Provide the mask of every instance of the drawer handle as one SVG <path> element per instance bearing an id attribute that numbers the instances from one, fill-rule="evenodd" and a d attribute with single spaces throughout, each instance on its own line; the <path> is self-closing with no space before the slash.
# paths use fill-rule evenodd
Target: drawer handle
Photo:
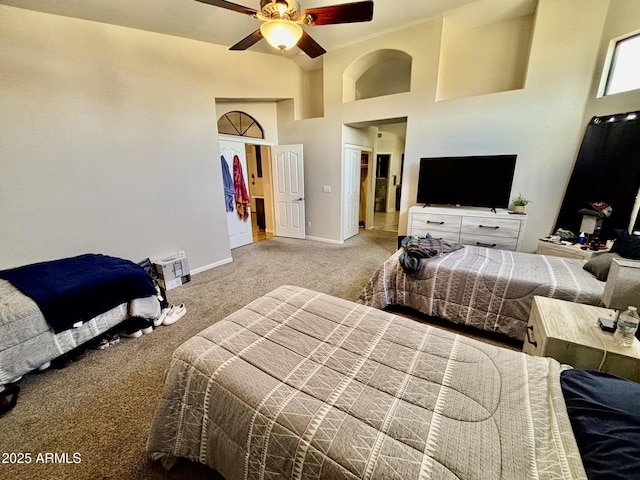
<path id="1" fill-rule="evenodd" d="M 496 244 L 491 244 L 479 242 L 476 242 L 476 245 L 481 247 L 494 248 L 498 245 Z"/>
<path id="2" fill-rule="evenodd" d="M 480 223 L 479 228 L 483 228 L 496 230 L 500 228 L 499 226 L 486 226 L 481 224 Z"/>
<path id="3" fill-rule="evenodd" d="M 427 221 L 428 224 L 433 224 L 442 225 L 446 222 L 442 221 L 438 222 L 432 221 Z"/>
<path id="4" fill-rule="evenodd" d="M 531 339 L 529 331 L 533 332 L 533 327 L 534 326 L 530 325 L 528 326 L 527 327 L 527 341 L 535 347 L 537 347 L 537 342 L 532 340 Z"/>

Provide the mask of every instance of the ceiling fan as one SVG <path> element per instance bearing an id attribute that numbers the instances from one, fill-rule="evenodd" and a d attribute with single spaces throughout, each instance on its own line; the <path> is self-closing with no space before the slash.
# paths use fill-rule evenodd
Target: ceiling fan
<path id="1" fill-rule="evenodd" d="M 369 0 L 343 4 L 306 9 L 301 11 L 298 2 L 294 0 L 260 0 L 260 11 L 232 3 L 225 0 L 196 0 L 204 3 L 249 15 L 264 22 L 260 28 L 231 47 L 230 50 L 245 50 L 264 38 L 273 46 L 282 52 L 296 45 L 310 57 L 315 58 L 325 53 L 325 49 L 321 46 L 302 29 L 301 25 L 315 26 L 346 23 L 364 22 L 371 21 L 373 16 L 373 1 Z"/>

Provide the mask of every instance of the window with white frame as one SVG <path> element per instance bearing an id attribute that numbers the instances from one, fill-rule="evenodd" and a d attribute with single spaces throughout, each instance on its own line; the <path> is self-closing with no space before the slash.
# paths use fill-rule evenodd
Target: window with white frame
<path id="1" fill-rule="evenodd" d="M 632 90 L 640 89 L 640 33 L 617 41 L 614 48 L 604 92 L 604 95 L 611 95 Z"/>

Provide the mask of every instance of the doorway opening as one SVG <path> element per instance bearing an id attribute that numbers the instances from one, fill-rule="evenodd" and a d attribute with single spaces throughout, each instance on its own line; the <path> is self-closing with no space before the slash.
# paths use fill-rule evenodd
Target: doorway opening
<path id="1" fill-rule="evenodd" d="M 231 249 L 275 236 L 305 239 L 304 161 L 302 144 L 278 145 L 264 139 L 264 131 L 256 120 L 244 112 L 233 111 L 219 117 L 218 124 L 219 131 L 232 132 L 232 134 L 219 134 L 218 140 L 222 164 L 222 176 L 227 216 L 227 224 Z"/>
<path id="2" fill-rule="evenodd" d="M 255 118 L 242 111 L 234 110 L 221 115 L 217 123 L 219 134 L 228 135 L 236 137 L 243 137 L 242 143 L 227 142 L 222 139 L 220 144 L 223 166 L 227 162 L 227 182 L 233 182 L 234 190 L 233 194 L 237 204 L 238 191 L 246 190 L 248 197 L 248 208 L 242 207 L 245 212 L 244 217 L 239 214 L 240 218 L 230 215 L 228 219 L 229 227 L 233 237 L 231 241 L 232 247 L 264 240 L 273 236 L 273 219 L 272 196 L 269 190 L 271 185 L 271 167 L 270 162 L 271 148 L 267 145 L 262 145 L 248 141 L 250 139 L 264 140 L 264 130 Z M 227 213 L 233 212 L 233 206 L 227 205 Z M 230 184 L 224 187 L 230 189 Z"/>
<path id="3" fill-rule="evenodd" d="M 343 181 L 343 240 L 357 234 L 358 228 L 375 229 L 398 232 L 399 228 L 406 129 L 406 118 L 398 118 L 345 125 L 348 138 L 357 141 L 344 144 Z M 352 227 L 355 219 L 355 231 Z"/>
<path id="4" fill-rule="evenodd" d="M 253 243 L 269 239 L 274 236 L 274 223 L 273 204 L 271 188 L 272 183 L 271 178 L 271 147 L 263 145 L 246 144 L 245 149 L 247 164 L 248 189 L 251 202 L 251 222 Z"/>
<path id="5" fill-rule="evenodd" d="M 402 184 L 402 179 L 404 167 L 404 156 L 406 132 L 406 121 L 398 123 L 378 124 L 375 163 L 375 184 L 373 189 L 374 201 L 372 207 L 372 229 L 397 232 L 399 228 L 399 219 L 401 206 Z"/>

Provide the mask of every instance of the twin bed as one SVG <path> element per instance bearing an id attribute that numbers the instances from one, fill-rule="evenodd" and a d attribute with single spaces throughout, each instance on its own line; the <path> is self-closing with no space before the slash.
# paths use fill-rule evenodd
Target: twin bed
<path id="1" fill-rule="evenodd" d="M 398 250 L 374 272 L 360 296 L 360 301 L 366 305 L 381 309 L 393 305 L 409 307 L 422 313 L 488 331 L 501 333 L 520 341 L 524 339 L 533 299 L 535 295 L 600 306 L 605 284 L 583 269 L 583 260 L 525 253 L 467 245 L 444 256 L 437 256 L 425 260 L 419 271 L 405 271 L 399 261 L 402 250 Z"/>
<path id="2" fill-rule="evenodd" d="M 28 265 L 0 272 L 0 386 L 14 382 L 23 375 L 40 367 L 109 330 L 130 317 L 160 310 L 154 283 L 146 271 L 138 265 L 125 259 L 103 255 L 86 254 L 74 257 Z"/>
<path id="3" fill-rule="evenodd" d="M 602 374 L 568 369 L 551 358 L 535 357 L 478 341 L 378 309 L 386 305 L 402 303 L 429 313 L 522 339 L 532 296 L 540 295 L 598 304 L 604 284 L 582 274 L 581 261 L 539 256 L 522 268 L 520 254 L 466 246 L 444 257 L 430 258 L 419 272 L 409 274 L 394 267 L 394 256 L 379 269 L 364 290 L 360 304 L 298 287 L 283 286 L 258 299 L 188 340 L 174 352 L 166 377 L 161 401 L 152 424 L 147 447 L 149 455 L 169 469 L 180 457 L 210 465 L 228 480 L 260 478 L 305 479 L 469 479 L 474 478 L 535 479 L 638 478 L 640 424 L 634 399 L 640 398 L 639 384 Z M 57 332 L 44 319 L 41 308 L 8 281 L 0 279 L 0 385 L 123 321 L 139 294 L 94 317 L 73 323 L 72 328 Z"/>
<path id="4" fill-rule="evenodd" d="M 603 416 L 608 401 L 639 397 L 639 384 L 596 373 L 566 370 L 554 359 L 531 356 L 481 342 L 373 308 L 298 287 L 283 286 L 258 299 L 187 341 L 175 351 L 167 372 L 161 402 L 152 425 L 148 445 L 149 455 L 169 469 L 181 456 L 213 467 L 227 480 L 263 478 L 340 479 L 579 479 L 592 478 L 630 478 L 639 473 L 637 447 L 622 440 L 629 435 L 628 423 L 635 413 L 607 427 L 609 419 L 637 408 L 615 406 Z M 624 444 L 622 475 L 616 475 L 615 458 L 604 438 Z M 598 432 L 589 432 L 588 405 L 598 421 Z M 590 399 L 594 391 L 600 398 Z M 614 399 L 606 396 L 615 390 Z"/>

